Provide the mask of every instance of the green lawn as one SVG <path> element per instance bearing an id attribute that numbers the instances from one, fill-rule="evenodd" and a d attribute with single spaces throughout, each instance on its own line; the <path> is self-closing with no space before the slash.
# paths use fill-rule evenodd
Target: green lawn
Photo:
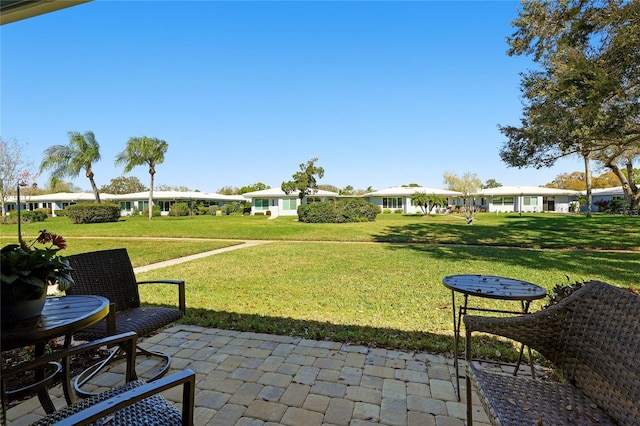
<path id="1" fill-rule="evenodd" d="M 43 227 L 68 238 L 68 254 L 90 250 L 126 246 L 136 266 L 227 245 L 234 242 L 213 240 L 257 239 L 274 241 L 268 244 L 225 253 L 142 274 L 140 278 L 184 278 L 187 283 L 188 312 L 185 323 L 234 329 L 286 334 L 416 350 L 447 352 L 452 350 L 451 295 L 441 284 L 442 276 L 463 273 L 479 273 L 508 276 L 535 282 L 549 289 L 569 277 L 573 280 L 600 279 L 622 287 L 640 286 L 640 217 L 596 215 L 589 220 L 582 216 L 545 214 L 511 215 L 481 214 L 471 226 L 455 215 L 425 217 L 382 214 L 375 223 L 339 224 L 302 224 L 290 218 L 245 217 L 241 216 L 178 218 L 129 218 L 110 224 L 72 225 L 67 218 L 51 218 L 44 223 L 22 225 L 28 241 Z M 480 354 L 494 358 L 513 359 L 515 349 L 503 341 L 485 340 L 477 348 Z M 176 297 L 169 289 L 145 288 L 141 289 L 144 303 L 170 304 Z M 15 242 L 16 225 L 3 225 L 1 243 Z M 483 306 L 513 308 L 508 302 L 482 301 Z M 532 309 L 539 309 L 542 303 L 536 303 Z"/>

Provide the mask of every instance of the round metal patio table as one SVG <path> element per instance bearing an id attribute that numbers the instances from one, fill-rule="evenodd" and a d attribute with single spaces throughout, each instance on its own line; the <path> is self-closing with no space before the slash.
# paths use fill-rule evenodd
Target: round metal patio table
<path id="1" fill-rule="evenodd" d="M 458 348 L 462 316 L 470 311 L 477 312 L 487 312 L 513 314 L 526 314 L 532 301 L 544 298 L 547 294 L 546 289 L 538 285 L 517 279 L 497 276 L 472 274 L 445 276 L 442 281 L 444 286 L 450 289 L 452 293 L 453 325 L 454 331 L 454 364 L 456 375 L 456 389 L 458 400 L 460 400 L 458 362 Z M 521 311 L 500 310 L 468 307 L 468 296 L 511 301 L 519 301 L 521 305 Z M 465 300 L 456 313 L 456 293 L 461 293 Z M 513 375 L 517 374 L 522 358 L 524 347 L 522 346 Z M 532 376 L 536 377 L 532 363 L 531 363 Z M 531 360 L 531 352 L 529 348 L 529 359 Z"/>
<path id="2" fill-rule="evenodd" d="M 65 336 L 65 348 L 70 344 L 72 334 L 105 318 L 109 312 L 109 300 L 101 296 L 85 295 L 71 295 L 58 297 L 47 297 L 43 310 L 40 316 L 21 321 L 2 324 L 1 335 L 1 347 L 3 351 L 34 345 L 36 357 L 44 355 L 46 343 L 57 337 Z M 75 400 L 70 387 L 70 374 L 67 364 L 63 369 L 63 387 L 66 399 L 69 404 Z M 45 387 L 38 392 L 38 396 L 43 407 L 48 413 L 56 411 Z M 44 371 L 36 371 L 36 380 L 44 380 Z"/>

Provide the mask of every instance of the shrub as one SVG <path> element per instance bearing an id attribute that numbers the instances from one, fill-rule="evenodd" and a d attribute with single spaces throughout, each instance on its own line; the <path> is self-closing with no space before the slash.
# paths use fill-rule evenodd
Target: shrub
<path id="1" fill-rule="evenodd" d="M 318 203 L 304 204 L 298 207 L 298 220 L 305 223 L 340 223 L 370 221 L 374 221 L 379 211 L 378 207 L 360 198 L 351 198 L 328 203 Z"/>
<path id="2" fill-rule="evenodd" d="M 199 215 L 205 215 L 209 214 L 210 209 L 206 207 L 201 205 L 198 205 L 196 210 L 196 214 Z"/>
<path id="3" fill-rule="evenodd" d="M 25 223 L 34 222 L 40 222 L 44 221 L 48 218 L 47 209 L 37 209 L 39 210 L 21 212 L 21 218 Z"/>
<path id="4" fill-rule="evenodd" d="M 394 212 L 394 214 L 402 214 L 403 212 L 403 210 L 401 209 L 395 209 Z"/>
<path id="5" fill-rule="evenodd" d="M 152 215 L 152 217 L 157 217 L 161 216 L 161 211 L 159 206 L 153 206 Z M 148 207 L 144 209 L 142 213 L 142 216 L 148 217 L 149 211 Z"/>
<path id="6" fill-rule="evenodd" d="M 217 212 L 219 209 L 220 208 L 216 205 L 211 205 L 209 208 L 209 214 L 216 216 Z"/>
<path id="7" fill-rule="evenodd" d="M 70 217 L 73 224 L 114 222 L 118 221 L 120 217 L 120 206 L 116 204 L 98 203 L 82 203 L 69 206 L 65 209 L 66 216 Z"/>
<path id="8" fill-rule="evenodd" d="M 381 212 L 383 212 L 383 214 L 390 214 L 391 212 L 391 210 L 389 209 L 385 209 Z"/>
<path id="9" fill-rule="evenodd" d="M 169 216 L 189 216 L 190 213 L 190 209 L 187 203 L 175 203 L 170 207 L 169 212 Z"/>

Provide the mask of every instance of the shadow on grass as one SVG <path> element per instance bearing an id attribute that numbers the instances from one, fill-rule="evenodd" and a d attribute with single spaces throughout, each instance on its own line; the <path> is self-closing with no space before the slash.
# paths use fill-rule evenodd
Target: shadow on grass
<path id="1" fill-rule="evenodd" d="M 181 323 L 190 325 L 239 331 L 291 336 L 314 340 L 339 342 L 398 350 L 441 354 L 451 357 L 453 353 L 454 341 L 453 336 L 417 331 L 410 331 L 354 325 L 345 325 L 298 319 L 255 315 L 198 308 L 187 308 L 187 312 Z M 489 337 L 474 339 L 474 356 L 512 362 L 517 359 L 517 348 L 511 343 Z M 460 342 L 460 354 L 463 354 L 463 335 Z"/>
<path id="2" fill-rule="evenodd" d="M 549 271 L 550 276 L 555 275 L 560 271 L 574 280 L 599 279 L 621 287 L 627 287 L 631 285 L 637 285 L 637 272 L 640 268 L 640 257 L 639 253 L 617 252 L 579 251 L 515 250 L 511 248 L 461 246 L 438 246 L 430 245 L 411 244 L 407 245 L 390 245 L 388 250 L 410 250 L 427 254 L 431 257 L 437 259 L 445 259 L 449 262 L 461 263 L 461 270 L 469 269 L 465 262 L 481 260 L 488 263 L 494 262 L 503 265 L 513 265 L 514 267 L 535 269 L 541 271 Z"/>
<path id="3" fill-rule="evenodd" d="M 483 221 L 481 216 L 470 226 L 465 224 L 462 216 L 460 222 L 429 221 L 426 217 L 422 223 L 414 223 L 387 227 L 384 231 L 373 236 L 375 241 L 396 243 L 451 244 L 493 246 L 506 246 L 530 248 L 622 250 L 640 251 L 640 235 L 637 231 L 640 222 L 640 218 L 632 217 L 603 216 L 590 219 L 579 216 L 559 215 L 555 217 L 530 214 L 524 216 L 510 215 L 498 225 L 492 220 Z"/>

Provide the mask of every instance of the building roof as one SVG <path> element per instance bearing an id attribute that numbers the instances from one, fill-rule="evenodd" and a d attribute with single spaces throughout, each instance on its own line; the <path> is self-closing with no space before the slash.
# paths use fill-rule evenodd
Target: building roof
<path id="1" fill-rule="evenodd" d="M 556 195 L 579 195 L 580 191 L 544 187 L 526 186 L 500 186 L 502 187 L 483 189 L 478 191 L 476 195 L 488 197 L 495 196 L 518 195 L 527 195 L 531 196 L 536 195 L 547 195 L 551 196 Z"/>
<path id="2" fill-rule="evenodd" d="M 297 197 L 299 193 L 299 190 L 294 191 L 287 195 L 281 188 L 271 188 L 267 189 L 258 191 L 254 191 L 243 194 L 244 197 L 249 198 L 280 198 L 289 196 L 290 197 Z M 335 197 L 339 195 L 335 192 L 318 189 L 310 196 L 316 196 Z"/>
<path id="3" fill-rule="evenodd" d="M 212 193 L 193 191 L 153 191 L 153 200 L 187 200 L 191 199 L 196 200 L 234 201 L 246 201 L 245 198 L 240 195 L 227 195 L 216 193 Z M 142 191 L 140 192 L 114 195 L 112 199 L 119 200 L 145 200 L 149 198 L 149 191 Z"/>
<path id="4" fill-rule="evenodd" d="M 464 195 L 460 192 L 448 190 L 423 187 L 392 187 L 385 189 L 364 194 L 363 197 L 376 197 L 399 196 L 410 196 L 416 193 L 425 193 L 431 195 L 447 196 L 458 197 Z"/>
<path id="5" fill-rule="evenodd" d="M 605 188 L 592 189 L 591 194 L 592 192 L 592 196 L 624 196 L 625 194 L 624 190 L 622 186 L 617 187 Z M 580 192 L 585 195 L 586 195 L 586 190 Z"/>

